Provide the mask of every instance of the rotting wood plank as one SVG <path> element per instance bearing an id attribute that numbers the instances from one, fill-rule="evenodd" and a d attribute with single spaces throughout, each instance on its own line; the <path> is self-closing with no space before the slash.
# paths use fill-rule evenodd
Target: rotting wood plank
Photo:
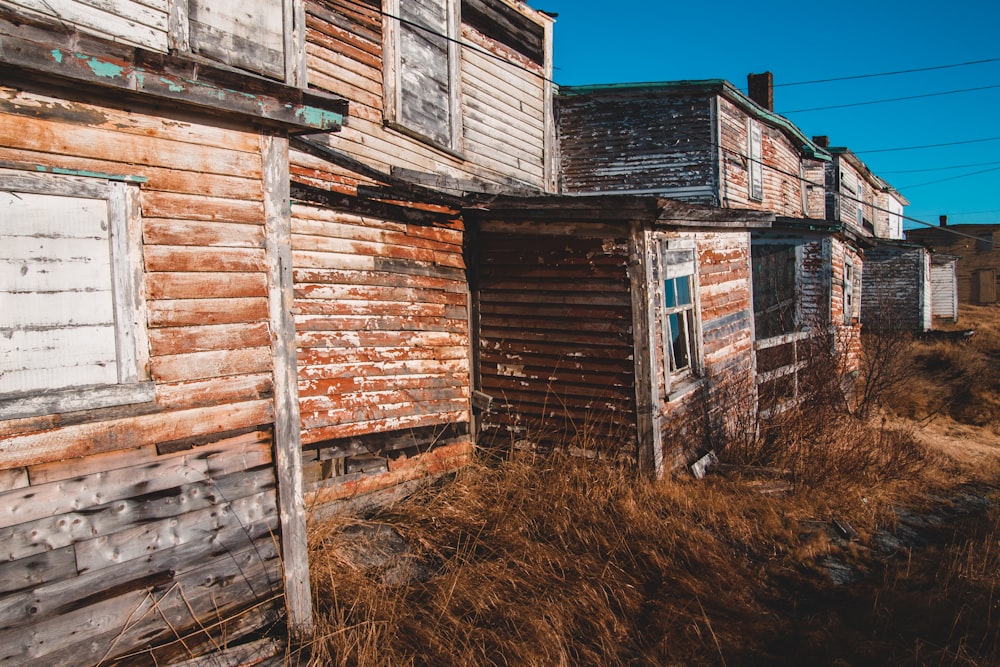
<path id="1" fill-rule="evenodd" d="M 174 411 L 169 413 L 155 413 L 94 423 L 82 423 L 40 432 L 11 436 L 0 442 L 0 467 L 7 468 L 42 463 L 54 460 L 142 446 L 151 442 L 172 440 L 258 425 L 273 423 L 273 407 L 269 401 L 264 400 Z M 8 519 L 6 508 L 0 508 L 0 526 Z"/>
<path id="2" fill-rule="evenodd" d="M 147 272 L 168 272 L 172 271 L 183 272 L 255 272 L 264 270 L 265 262 L 265 251 L 261 248 L 216 248 L 161 245 L 147 245 L 142 249 Z"/>
<path id="3" fill-rule="evenodd" d="M 267 398 L 272 395 L 272 380 L 271 373 L 240 376 L 232 376 L 203 380 L 157 385 L 155 390 L 157 404 L 165 409 L 180 409 L 227 403 L 237 403 Z"/>
<path id="4" fill-rule="evenodd" d="M 466 408 L 458 411 L 447 413 L 409 414 L 397 417 L 387 418 L 378 418 L 367 421 L 358 421 L 350 423 L 342 423 L 330 426 L 313 428 L 303 431 L 302 436 L 303 444 L 311 444 L 325 440 L 363 435 L 373 433 L 443 425 L 460 422 L 468 422 L 470 418 L 469 410 Z"/>
<path id="5" fill-rule="evenodd" d="M 266 320 L 268 301 L 265 297 L 232 297 L 230 298 L 207 298 L 155 300 L 148 302 L 149 320 L 149 327 L 165 327 L 188 326 L 203 324 L 227 324 L 243 322 L 252 323 Z"/>
<path id="6" fill-rule="evenodd" d="M 148 527 L 152 522 L 177 518 L 192 512 L 227 507 L 230 503 L 245 502 L 246 498 L 265 493 L 274 486 L 274 474 L 267 466 L 223 477 L 217 480 L 196 482 L 179 486 L 167 492 L 159 492 L 120 500 L 67 513 L 35 520 L 0 529 L 0 562 L 16 561 L 32 555 L 73 545 L 87 543 L 77 553 L 77 569 L 82 572 L 87 569 L 85 551 L 106 550 L 111 544 L 111 535 L 134 530 L 137 526 Z M 165 540 L 143 546 L 148 552 L 167 548 Z M 209 514 L 205 523 L 200 526 L 208 529 L 212 520 L 223 521 L 226 517 Z M 244 515 L 249 516 L 247 508 L 242 508 L 243 515 L 238 515 L 243 527 L 249 529 L 251 523 L 243 521 Z M 114 563 L 127 561 L 117 549 L 114 554 Z M 221 525 L 211 528 L 211 534 L 226 527 Z M 261 496 L 252 502 L 264 506 Z M 179 535 L 171 534 L 170 539 L 177 539 Z M 134 552 L 133 545 L 126 546 Z M 90 543 L 99 541 L 99 546 Z M 233 506 L 234 511 L 241 508 Z"/>
<path id="7" fill-rule="evenodd" d="M 239 274 L 227 273 L 213 274 L 206 272 L 156 272 L 146 274 L 146 287 L 147 299 L 156 300 L 183 299 L 196 299 L 208 296 L 215 298 L 266 297 L 266 277 L 259 273 L 245 273 Z"/>
<path id="8" fill-rule="evenodd" d="M 252 324 L 242 322 L 231 324 L 203 325 L 150 329 L 148 335 L 153 357 L 213 350 L 234 350 L 243 348 L 266 347 L 270 345 L 270 336 L 267 323 L 263 322 Z"/>
<path id="9" fill-rule="evenodd" d="M 227 222 L 214 222 L 179 219 L 160 219 L 143 217 L 143 240 L 147 245 L 252 248 L 258 249 L 263 246 L 264 236 L 263 227 L 259 225 Z"/>
<path id="10" fill-rule="evenodd" d="M 238 375 L 246 375 L 266 372 L 271 369 L 271 347 L 257 347 L 193 352 L 152 358 L 150 366 L 153 378 L 158 382 L 178 382 Z"/>

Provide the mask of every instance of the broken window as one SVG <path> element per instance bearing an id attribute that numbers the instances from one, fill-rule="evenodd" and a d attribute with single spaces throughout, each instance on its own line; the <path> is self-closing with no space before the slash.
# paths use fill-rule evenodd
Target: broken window
<path id="1" fill-rule="evenodd" d="M 797 250 L 794 244 L 762 244 L 753 246 L 752 258 L 753 303 L 755 320 L 755 337 L 759 340 L 790 333 L 796 330 L 798 322 L 796 294 L 796 274 Z"/>
<path id="2" fill-rule="evenodd" d="M 849 258 L 845 258 L 844 267 L 843 294 L 843 318 L 844 324 L 849 325 L 853 323 L 856 319 L 860 317 L 860 272 L 857 271 L 853 261 Z"/>
<path id="3" fill-rule="evenodd" d="M 692 242 L 673 241 L 665 243 L 661 254 L 663 273 L 663 307 L 664 357 L 668 363 L 670 376 L 677 378 L 694 374 L 698 370 L 700 349 L 698 337 L 697 281 L 695 271 L 695 252 Z"/>
<path id="4" fill-rule="evenodd" d="M 13 418 L 152 400 L 152 385 L 146 381 L 137 301 L 139 292 L 132 264 L 138 259 L 137 200 L 136 187 L 120 181 L 86 177 L 62 176 L 5 170 L 0 171 L 0 418 Z"/>
<path id="5" fill-rule="evenodd" d="M 459 124 L 457 116 L 457 52 L 455 41 L 458 35 L 459 18 L 457 0 L 385 0 L 386 11 L 385 26 L 387 62 L 386 83 L 386 119 L 395 127 L 445 148 L 458 150 Z"/>

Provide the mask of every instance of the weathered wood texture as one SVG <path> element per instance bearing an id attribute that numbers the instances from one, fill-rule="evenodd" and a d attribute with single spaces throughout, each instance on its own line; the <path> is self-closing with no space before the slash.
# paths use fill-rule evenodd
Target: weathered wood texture
<path id="1" fill-rule="evenodd" d="M 803 183 L 800 175 L 801 155 L 783 131 L 762 121 L 758 121 L 762 132 L 762 174 L 763 196 L 759 201 L 751 199 L 748 184 L 749 172 L 748 125 L 749 115 L 742 109 L 724 97 L 717 97 L 719 132 L 722 205 L 726 207 L 771 211 L 781 216 L 823 218 L 822 210 L 804 210 Z"/>
<path id="2" fill-rule="evenodd" d="M 836 237 L 825 240 L 828 257 L 826 265 L 830 267 L 831 275 L 829 319 L 834 335 L 834 351 L 841 362 L 841 368 L 844 373 L 851 373 L 860 369 L 861 339 L 860 303 L 864 269 L 863 256 L 856 248 Z M 847 264 L 850 264 L 853 280 L 847 281 Z M 851 302 L 855 305 L 850 313 L 847 309 L 849 293 Z"/>
<path id="3" fill-rule="evenodd" d="M 862 288 L 861 321 L 867 329 L 890 332 L 897 331 L 921 332 L 929 329 L 931 325 L 929 255 L 924 247 L 878 244 L 874 248 L 866 249 Z"/>
<path id="4" fill-rule="evenodd" d="M 272 370 L 263 239 L 264 208 L 259 133 L 215 120 L 130 102 L 127 107 L 61 92 L 59 98 L 42 89 L 0 87 L 0 161 L 11 164 L 146 177 L 140 191 L 142 246 L 135 265 L 144 267 L 142 303 L 154 397 L 140 404 L 0 421 L 0 468 L 5 470 L 0 498 L 0 531 L 5 531 L 0 603 L 2 659 L 18 664 L 85 665 L 168 641 L 163 656 L 185 655 L 176 636 L 253 608 L 249 628 L 280 616 L 282 583 L 271 535 L 278 533 L 271 451 Z M 133 660 L 148 665 L 153 659 L 147 654 Z"/>
<path id="5" fill-rule="evenodd" d="M 962 225 L 953 230 L 946 228 L 924 228 L 907 230 L 906 239 L 928 245 L 935 252 L 958 256 L 957 285 L 959 301 L 967 303 L 991 303 L 995 301 L 1000 290 L 1000 225 Z M 992 290 L 986 282 L 989 278 L 995 281 Z M 966 236 L 958 236 L 952 231 L 956 231 Z"/>
<path id="6" fill-rule="evenodd" d="M 468 296 L 462 253 L 463 232 L 459 222 L 452 228 L 438 228 L 388 221 L 297 203 L 293 208 L 293 256 L 302 443 L 460 421 L 469 419 Z"/>
<path id="7" fill-rule="evenodd" d="M 840 222 L 860 235 L 873 236 L 876 232 L 876 210 L 879 200 L 879 190 L 870 171 L 863 169 L 842 155 L 837 155 L 834 160 L 826 165 L 827 205 L 827 218 Z M 889 226 L 886 219 L 886 231 Z"/>
<path id="8" fill-rule="evenodd" d="M 535 233 L 521 232 L 517 223 L 484 222 L 478 239 L 476 263 L 479 312 L 478 353 L 481 390 L 494 398 L 492 409 L 480 421 L 481 438 L 500 445 L 522 440 L 540 444 L 606 450 L 618 455 L 636 456 L 636 399 L 634 379 L 632 308 L 627 267 L 629 255 L 628 228 L 623 224 L 615 235 L 560 234 L 556 225 L 549 231 L 543 222 L 532 223 Z"/>
<path id="9" fill-rule="evenodd" d="M 719 198 L 714 166 L 717 162 L 718 149 L 714 146 L 712 105 L 707 95 L 693 93 L 673 95 L 657 93 L 609 93 L 557 96 L 562 188 L 566 192 L 653 192 L 700 203 L 719 205 Z"/>
<path id="10" fill-rule="evenodd" d="M 166 53 L 168 44 L 169 0 L 115 0 L 111 2 L 99 0 L 62 0 L 58 1 L 36 0 L 5 0 L 2 5 L 15 7 L 19 10 L 57 20 L 64 26 L 72 26 L 85 32 L 135 46 L 139 46 Z"/>
<path id="11" fill-rule="evenodd" d="M 671 240 L 689 240 L 694 243 L 697 275 L 697 307 L 700 314 L 700 366 L 696 376 L 679 383 L 668 384 L 668 366 L 663 359 L 663 298 L 659 293 L 653 311 L 655 343 L 651 348 L 655 356 L 652 366 L 656 371 L 658 403 L 655 407 L 656 426 L 661 432 L 664 469 L 686 465 L 703 452 L 705 429 L 722 429 L 741 409 L 755 404 L 753 336 L 753 311 L 751 290 L 750 241 L 748 232 L 666 232 L 653 234 L 653 244 Z M 663 291 L 662 275 L 655 269 L 651 275 L 653 290 Z"/>
<path id="12" fill-rule="evenodd" d="M 329 145 L 387 173 L 393 166 L 463 179 L 475 179 L 492 183 L 520 183 L 543 189 L 545 182 L 545 160 L 550 157 L 543 155 L 546 99 L 545 67 L 506 45 L 515 37 L 479 16 L 474 25 L 463 24 L 460 38 L 472 46 L 460 46 L 460 103 L 462 143 L 451 152 L 440 151 L 426 143 L 385 126 L 388 104 L 384 95 L 387 62 L 383 55 L 383 18 L 376 3 L 341 0 L 307 0 L 306 5 L 306 41 L 309 87 L 343 96 L 350 101 L 350 121 L 340 133 L 323 138 Z M 523 10 L 522 21 L 538 28 L 548 20 L 530 10 Z M 492 35 L 480 32 L 492 25 Z M 490 55 L 511 61 L 506 63 Z M 505 8 L 505 14 L 516 10 Z"/>

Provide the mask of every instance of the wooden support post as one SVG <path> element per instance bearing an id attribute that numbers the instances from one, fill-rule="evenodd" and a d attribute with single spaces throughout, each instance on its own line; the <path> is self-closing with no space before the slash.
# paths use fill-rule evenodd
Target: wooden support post
<path id="1" fill-rule="evenodd" d="M 633 344 L 636 402 L 637 440 L 638 447 L 637 460 L 640 472 L 651 477 L 659 477 L 663 470 L 662 443 L 655 416 L 659 405 L 659 399 L 654 369 L 654 360 L 660 358 L 655 353 L 655 329 L 653 301 L 655 295 L 650 288 L 649 254 L 651 250 L 648 235 L 641 223 L 633 222 L 630 234 L 628 271 L 632 304 Z"/>
<path id="2" fill-rule="evenodd" d="M 286 606 L 290 633 L 300 639 L 308 637 L 313 630 L 303 489 L 300 419 L 298 398 L 295 332 L 292 313 L 293 295 L 288 139 L 262 134 L 261 145 L 264 168 L 265 245 L 269 276 L 269 312 L 273 359 L 275 417 L 274 440 Z"/>

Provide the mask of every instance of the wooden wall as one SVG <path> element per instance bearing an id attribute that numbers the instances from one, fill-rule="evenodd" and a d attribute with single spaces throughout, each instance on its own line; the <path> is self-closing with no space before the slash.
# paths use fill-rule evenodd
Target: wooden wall
<path id="1" fill-rule="evenodd" d="M 267 269 L 264 254 L 264 195 L 261 135 L 219 121 L 130 102 L 127 107 L 26 86 L 0 88 L 0 162 L 146 177 L 140 193 L 145 325 L 154 401 L 134 405 L 0 421 L 0 524 L 5 552 L 0 567 L 0 659 L 19 664 L 85 665 L 170 640 L 223 616 L 234 619 L 212 630 L 236 636 L 280 615 L 282 586 L 274 538 L 277 529 L 274 473 L 271 464 L 271 426 L 274 419 Z M 184 655 L 183 647 L 175 642 L 164 654 Z M 205 638 L 191 637 L 187 645 L 198 646 Z M 143 654 L 135 662 L 148 665 L 152 658 Z"/>
<path id="2" fill-rule="evenodd" d="M 880 244 L 865 251 L 861 318 L 865 327 L 875 330 L 922 332 L 930 328 L 930 292 L 929 257 L 927 251 L 921 247 Z"/>
<path id="3" fill-rule="evenodd" d="M 298 196 L 323 200 L 325 194 L 343 190 L 352 194 L 335 202 L 296 200 L 293 207 L 292 239 L 298 378 L 306 486 L 311 502 L 318 503 L 406 480 L 414 473 L 409 460 L 440 449 L 428 462 L 428 475 L 460 464 L 470 452 L 470 372 L 469 293 L 463 254 L 464 227 L 455 210 L 437 206 L 433 214 L 415 204 L 392 206 L 357 199 L 358 177 L 333 170 L 326 162 L 297 151 L 293 155 L 293 180 L 312 189 Z"/>
<path id="4" fill-rule="evenodd" d="M 860 366 L 861 344 L 861 319 L 852 315 L 849 319 L 845 315 L 845 297 L 846 287 L 844 281 L 846 262 L 850 262 L 856 275 L 860 276 L 863 284 L 863 277 L 865 268 L 862 253 L 853 246 L 839 238 L 834 237 L 824 240 L 825 246 L 824 250 L 828 258 L 831 280 L 828 294 L 830 299 L 829 320 L 834 336 L 835 353 L 842 359 L 842 370 L 846 373 L 856 372 Z M 855 300 L 861 299 L 861 291 L 855 284 L 854 295 Z"/>
<path id="5" fill-rule="evenodd" d="M 867 174 L 842 156 L 837 156 L 827 167 L 827 206 L 828 218 L 840 222 L 861 235 L 872 236 L 876 234 L 876 209 L 879 205 L 879 191 L 868 178 Z M 858 225 L 858 209 L 860 205 L 862 213 L 862 224 Z M 888 225 L 888 217 L 884 221 L 887 232 Z"/>
<path id="6" fill-rule="evenodd" d="M 662 342 L 662 298 L 657 294 L 652 315 L 655 340 L 651 364 L 655 380 L 655 427 L 661 442 L 663 463 L 666 470 L 685 465 L 704 452 L 706 438 L 714 428 L 722 428 L 728 419 L 742 407 L 751 407 L 756 399 L 750 253 L 750 234 L 744 231 L 706 231 L 654 232 L 651 237 L 652 243 L 672 239 L 691 240 L 695 244 L 698 280 L 698 306 L 701 322 L 701 367 L 696 377 L 668 387 Z M 654 269 L 649 290 L 662 290 L 662 282 Z"/>
<path id="7" fill-rule="evenodd" d="M 168 47 L 169 13 L 170 0 L 119 0 L 112 4 L 98 0 L 5 0 L 1 5 L 15 7 L 20 11 L 59 20 L 63 24 L 78 28 L 84 32 L 165 53 Z"/>
<path id="8" fill-rule="evenodd" d="M 677 94 L 608 91 L 583 94 L 566 93 L 557 97 L 562 191 L 568 193 L 595 192 L 652 192 L 699 203 L 718 205 L 718 186 L 716 176 L 717 151 L 714 147 L 713 114 L 709 96 L 697 93 Z"/>
<path id="9" fill-rule="evenodd" d="M 457 151 L 444 151 L 386 126 L 386 103 L 384 96 L 383 18 L 377 0 L 309 0 L 306 5 L 308 79 L 310 88 L 334 93 L 350 100 L 350 119 L 342 132 L 325 138 L 331 146 L 386 172 L 395 167 L 458 178 L 551 189 L 549 139 L 551 120 L 548 77 L 550 63 L 534 60 L 468 24 L 462 26 L 462 39 L 473 46 L 460 48 L 460 97 L 463 143 Z M 546 20 L 539 15 L 533 20 L 542 31 Z M 534 14 L 529 9 L 516 11 Z"/>
<path id="10" fill-rule="evenodd" d="M 635 457 L 636 419 L 631 296 L 627 268 L 629 254 L 628 231 L 624 226 L 555 224 L 488 219 L 481 222 L 476 245 L 476 288 L 478 311 L 478 373 L 481 390 L 493 398 L 492 410 L 480 418 L 481 441 L 503 447 L 522 440 L 533 444 L 573 447 Z"/>
<path id="11" fill-rule="evenodd" d="M 801 155 L 783 131 L 759 120 L 762 133 L 762 172 L 763 198 L 760 202 L 750 198 L 748 186 L 748 113 L 724 97 L 718 95 L 717 99 L 721 154 L 721 206 L 729 208 L 740 208 L 773 212 L 777 215 L 799 218 L 818 212 L 813 209 L 805 210 L 803 203 L 803 181 L 800 176 Z"/>

